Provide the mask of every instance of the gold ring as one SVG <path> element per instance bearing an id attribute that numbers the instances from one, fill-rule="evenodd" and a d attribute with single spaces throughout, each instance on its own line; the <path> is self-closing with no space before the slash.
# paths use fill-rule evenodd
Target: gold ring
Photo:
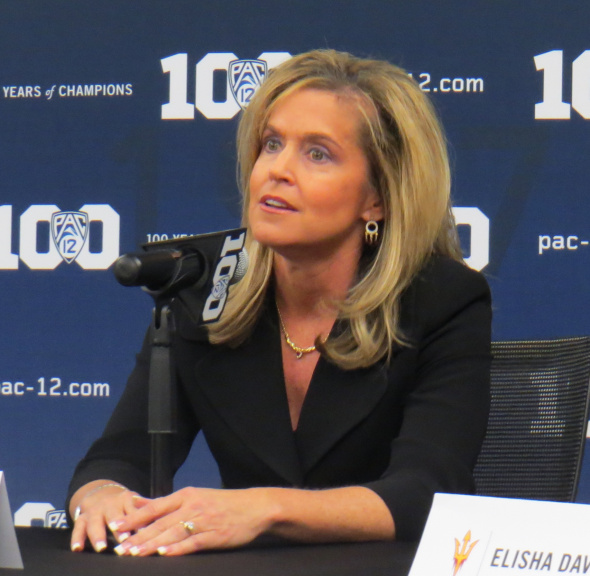
<path id="1" fill-rule="evenodd" d="M 191 521 L 181 521 L 180 523 L 184 528 L 188 535 L 191 536 L 193 535 L 195 530 L 195 526 L 193 522 Z"/>

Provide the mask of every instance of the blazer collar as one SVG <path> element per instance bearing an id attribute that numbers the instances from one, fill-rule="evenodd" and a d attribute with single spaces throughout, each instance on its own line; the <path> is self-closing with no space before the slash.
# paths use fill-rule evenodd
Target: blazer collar
<path id="1" fill-rule="evenodd" d="M 261 460 L 293 486 L 304 486 L 306 475 L 339 440 L 367 416 L 382 397 L 387 387 L 386 371 L 381 363 L 368 369 L 344 371 L 320 357 L 312 378 L 302 409 L 297 432 L 292 432 L 285 386 L 281 353 L 281 337 L 276 310 L 271 305 L 265 311 L 254 332 L 247 342 L 235 349 L 220 347 L 196 364 L 197 382 L 210 401 L 212 406 L 224 420 Z"/>

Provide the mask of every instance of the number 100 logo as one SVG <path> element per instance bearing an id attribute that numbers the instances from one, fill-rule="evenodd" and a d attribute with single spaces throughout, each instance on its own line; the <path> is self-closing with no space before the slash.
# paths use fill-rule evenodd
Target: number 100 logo
<path id="1" fill-rule="evenodd" d="M 55 205 L 32 205 L 20 216 L 19 241 L 19 255 L 12 253 L 12 205 L 0 205 L 0 270 L 16 270 L 19 266 L 19 257 L 31 270 L 53 270 L 62 262 L 70 263 L 75 262 L 86 270 L 105 270 L 119 257 L 120 217 L 111 206 L 104 204 L 85 204 L 79 211 L 63 212 Z"/>
<path id="2" fill-rule="evenodd" d="M 570 119 L 572 108 L 585 119 L 590 119 L 590 49 L 583 52 L 572 62 L 571 104 L 563 101 L 563 50 L 553 50 L 534 57 L 536 69 L 544 71 L 543 84 L 543 100 L 535 105 L 535 119 L 555 119 L 559 120 Z"/>

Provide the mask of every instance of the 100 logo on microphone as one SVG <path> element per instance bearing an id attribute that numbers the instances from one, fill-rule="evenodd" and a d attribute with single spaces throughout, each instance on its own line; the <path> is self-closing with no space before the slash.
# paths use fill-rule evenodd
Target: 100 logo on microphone
<path id="1" fill-rule="evenodd" d="M 229 284 L 240 279 L 243 275 L 247 266 L 247 256 L 244 255 L 244 246 L 246 233 L 242 232 L 236 239 L 230 235 L 226 236 L 224 241 L 212 280 L 212 288 L 210 293 L 205 302 L 201 318 L 204 323 L 209 323 L 218 320 L 224 308 L 227 297 L 227 291 Z"/>

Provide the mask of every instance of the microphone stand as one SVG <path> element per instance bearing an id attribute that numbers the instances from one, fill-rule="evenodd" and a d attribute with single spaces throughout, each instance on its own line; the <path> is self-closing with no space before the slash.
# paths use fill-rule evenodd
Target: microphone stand
<path id="1" fill-rule="evenodd" d="M 170 494 L 173 490 L 172 456 L 171 451 L 172 436 L 176 431 L 176 417 L 175 408 L 176 382 L 173 359 L 171 353 L 171 345 L 175 330 L 173 317 L 170 307 L 173 297 L 161 299 L 155 296 L 155 306 L 152 313 L 152 320 L 150 328 L 151 350 L 150 367 L 148 389 L 148 432 L 151 438 L 151 469 L 150 496 L 154 498 Z"/>
<path id="2" fill-rule="evenodd" d="M 150 327 L 151 349 L 148 388 L 148 432 L 151 438 L 151 464 L 150 497 L 155 498 L 169 494 L 173 491 L 172 440 L 176 430 L 176 373 L 171 349 L 175 328 L 171 305 L 178 292 L 187 286 L 200 287 L 205 283 L 206 274 L 197 282 L 197 276 L 193 277 L 191 269 L 185 270 L 184 265 L 198 258 L 202 265 L 196 270 L 207 270 L 208 265 L 198 252 L 184 254 L 177 260 L 175 272 L 166 285 L 156 290 L 143 286 L 143 290 L 152 296 L 155 304 Z"/>

